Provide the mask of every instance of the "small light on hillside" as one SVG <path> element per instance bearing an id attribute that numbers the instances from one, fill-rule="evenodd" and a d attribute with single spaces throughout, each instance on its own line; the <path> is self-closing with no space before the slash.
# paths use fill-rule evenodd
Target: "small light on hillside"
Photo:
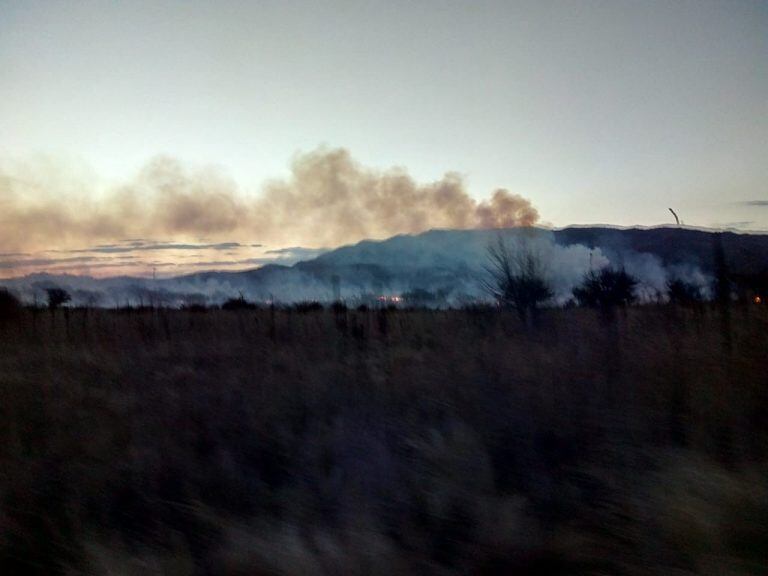
<path id="1" fill-rule="evenodd" d="M 760 296 L 758 295 L 759 296 L 755 296 L 753 300 L 755 304 L 761 304 L 762 302 L 762 300 Z"/>
<path id="2" fill-rule="evenodd" d="M 392 303 L 397 304 L 403 302 L 403 298 L 401 296 L 385 295 L 381 295 L 377 297 L 377 301 L 384 303 Z"/>

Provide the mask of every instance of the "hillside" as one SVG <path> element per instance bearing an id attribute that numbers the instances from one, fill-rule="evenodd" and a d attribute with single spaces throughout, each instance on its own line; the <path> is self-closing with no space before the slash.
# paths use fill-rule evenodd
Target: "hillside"
<path id="1" fill-rule="evenodd" d="M 333 296 L 332 282 L 337 276 L 342 297 L 353 300 L 368 294 L 397 294 L 418 289 L 445 294 L 451 301 L 484 296 L 478 280 L 483 275 L 487 246 L 501 236 L 513 245 L 523 243 L 535 251 L 546 265 L 549 280 L 561 302 L 567 300 L 572 288 L 590 268 L 606 265 L 623 266 L 640 279 L 642 288 L 649 296 L 664 291 L 667 279 L 680 277 L 705 287 L 712 281 L 715 233 L 685 228 L 642 228 L 570 227 L 558 230 L 520 228 L 501 230 L 433 230 L 417 235 L 400 235 L 381 241 L 368 240 L 335 249 L 320 256 L 291 266 L 267 265 L 257 269 L 236 272 L 210 271 L 154 281 L 127 277 L 104 279 L 67 276 L 37 275 L 0 282 L 30 299 L 46 285 L 59 285 L 72 291 L 80 302 L 96 293 L 101 304 L 138 303 L 159 297 L 172 304 L 192 297 L 216 303 L 240 294 L 255 300 L 291 302 L 306 300 L 329 301 Z M 762 273 L 768 271 L 768 235 L 725 232 L 720 235 L 726 263 L 733 276 Z"/>

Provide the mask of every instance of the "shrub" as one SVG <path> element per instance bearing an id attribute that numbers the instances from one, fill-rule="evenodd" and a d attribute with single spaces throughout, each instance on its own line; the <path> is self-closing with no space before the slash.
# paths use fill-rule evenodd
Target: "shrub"
<path id="1" fill-rule="evenodd" d="M 196 312 L 194 313 L 207 312 L 208 310 L 208 306 L 204 304 L 196 303 L 189 304 L 182 304 L 180 308 L 181 310 L 189 312 Z"/>
<path id="2" fill-rule="evenodd" d="M 236 311 L 241 310 L 255 310 L 259 307 L 254 303 L 246 300 L 241 293 L 240 296 L 236 298 L 231 298 L 227 300 L 223 303 L 222 308 L 224 310 Z"/>
<path id="3" fill-rule="evenodd" d="M 19 315 L 21 308 L 21 304 L 18 298 L 8 290 L 4 288 L 0 288 L 0 321 L 17 317 Z"/>
<path id="4" fill-rule="evenodd" d="M 689 305 L 702 302 L 704 298 L 700 287 L 690 282 L 680 279 L 675 279 L 667 282 L 667 289 L 670 302 L 683 305 Z"/>
<path id="5" fill-rule="evenodd" d="M 617 306 L 625 306 L 633 303 L 637 300 L 634 291 L 638 281 L 623 269 L 615 269 L 607 267 L 597 272 L 592 270 L 585 274 L 581 285 L 573 289 L 573 295 L 580 304 L 584 306 L 603 308 L 611 308 Z"/>
<path id="6" fill-rule="evenodd" d="M 324 308 L 319 302 L 313 301 L 308 302 L 299 302 L 294 305 L 294 310 L 300 313 L 310 313 L 320 311 Z"/>
<path id="7" fill-rule="evenodd" d="M 51 310 L 54 310 L 62 305 L 71 301 L 71 295 L 66 290 L 56 287 L 48 288 L 46 290 L 48 305 Z"/>

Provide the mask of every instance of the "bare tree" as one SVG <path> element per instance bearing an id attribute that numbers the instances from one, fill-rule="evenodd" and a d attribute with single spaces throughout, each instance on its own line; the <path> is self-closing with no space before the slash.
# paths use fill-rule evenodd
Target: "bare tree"
<path id="1" fill-rule="evenodd" d="M 487 292 L 502 306 L 515 309 L 523 320 L 535 312 L 541 304 L 552 298 L 553 293 L 544 277 L 544 268 L 540 255 L 535 252 L 530 245 L 523 241 L 518 241 L 517 246 L 511 249 L 500 235 L 495 242 L 488 245 L 487 252 L 488 261 L 485 268 L 489 276 L 483 280 L 483 285 Z"/>

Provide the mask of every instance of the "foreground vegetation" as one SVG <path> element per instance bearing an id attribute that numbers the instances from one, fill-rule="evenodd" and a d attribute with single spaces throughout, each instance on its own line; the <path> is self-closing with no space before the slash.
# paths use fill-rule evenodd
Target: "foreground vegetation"
<path id="1" fill-rule="evenodd" d="M 255 309 L 194 311 L 18 310 L 0 322 L 0 574 L 222 574 L 231 575 L 539 574 L 765 574 L 768 567 L 768 392 L 765 357 L 768 346 L 768 314 L 762 305 L 733 308 L 648 306 L 606 314 L 588 309 L 545 310 L 530 324 L 513 312 L 484 309 L 458 311 L 317 309 Z"/>

